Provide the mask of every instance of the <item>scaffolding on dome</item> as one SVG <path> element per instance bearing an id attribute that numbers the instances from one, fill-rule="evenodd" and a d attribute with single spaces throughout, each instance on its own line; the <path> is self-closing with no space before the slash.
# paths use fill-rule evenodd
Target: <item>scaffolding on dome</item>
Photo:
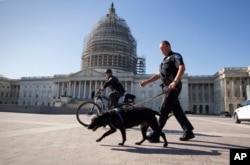
<path id="1" fill-rule="evenodd" d="M 137 65 L 138 57 L 137 59 L 136 49 L 137 45 L 136 41 L 132 35 L 130 29 L 127 25 L 124 19 L 121 18 L 116 15 L 114 7 L 112 2 L 112 4 L 107 15 L 99 20 L 93 29 L 93 30 L 88 36 L 84 44 L 84 51 L 82 54 L 82 70 L 89 68 L 94 68 L 103 69 L 108 67 L 111 68 L 131 72 L 137 74 Z"/>

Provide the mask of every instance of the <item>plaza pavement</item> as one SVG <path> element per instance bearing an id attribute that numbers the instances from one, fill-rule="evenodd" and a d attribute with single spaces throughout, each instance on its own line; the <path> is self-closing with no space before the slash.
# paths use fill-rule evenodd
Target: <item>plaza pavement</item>
<path id="1" fill-rule="evenodd" d="M 98 164 L 107 165 L 142 165 L 166 164 L 169 165 L 173 164 L 188 165 L 210 165 L 229 164 L 229 148 L 242 148 L 250 146 L 250 122 L 244 122 L 240 124 L 235 124 L 232 118 L 192 115 L 188 116 L 195 128 L 195 138 L 189 141 L 184 142 L 178 140 L 182 133 L 181 128 L 174 117 L 171 117 L 164 128 L 169 144 L 167 148 L 162 147 L 163 143 L 149 143 L 146 141 L 140 146 L 133 144 L 141 139 L 141 135 L 139 127 L 127 130 L 127 140 L 124 147 L 116 145 L 121 141 L 121 136 L 119 131 L 107 137 L 98 143 L 94 141 L 104 133 L 105 129 L 101 128 L 94 132 L 83 127 L 77 122 L 75 115 L 54 115 L 38 114 L 16 113 L 0 112 L 0 165 L 94 165 Z"/>

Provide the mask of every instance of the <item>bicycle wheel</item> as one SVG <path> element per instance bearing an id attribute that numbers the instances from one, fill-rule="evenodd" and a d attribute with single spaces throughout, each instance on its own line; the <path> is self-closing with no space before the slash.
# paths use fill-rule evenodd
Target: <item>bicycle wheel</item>
<path id="1" fill-rule="evenodd" d="M 76 114 L 76 117 L 79 123 L 86 127 L 88 127 L 91 122 L 91 119 L 96 115 L 100 113 L 101 109 L 99 106 L 99 105 L 92 101 L 88 101 L 83 103 L 78 107 Z"/>

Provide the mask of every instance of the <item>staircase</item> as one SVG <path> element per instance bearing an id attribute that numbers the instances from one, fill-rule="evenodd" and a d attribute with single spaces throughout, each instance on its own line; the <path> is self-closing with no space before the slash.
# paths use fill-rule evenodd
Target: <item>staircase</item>
<path id="1" fill-rule="evenodd" d="M 87 101 L 87 99 L 72 99 L 71 101 L 65 104 L 65 107 L 70 108 L 72 108 L 77 109 L 80 105 L 81 104 L 85 101 Z"/>

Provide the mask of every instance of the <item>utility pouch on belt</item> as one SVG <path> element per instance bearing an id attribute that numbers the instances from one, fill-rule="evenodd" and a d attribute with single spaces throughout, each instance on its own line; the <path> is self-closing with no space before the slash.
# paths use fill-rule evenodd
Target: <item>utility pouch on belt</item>
<path id="1" fill-rule="evenodd" d="M 165 91 L 165 93 L 168 89 L 168 86 L 167 86 L 162 83 L 161 85 L 160 83 L 160 86 L 163 92 Z"/>
<path id="2" fill-rule="evenodd" d="M 159 85 L 164 92 L 166 89 L 168 89 L 168 85 L 167 85 L 163 83 Z M 182 82 L 181 81 L 179 82 L 178 83 L 175 88 L 181 88 L 182 86 Z"/>

